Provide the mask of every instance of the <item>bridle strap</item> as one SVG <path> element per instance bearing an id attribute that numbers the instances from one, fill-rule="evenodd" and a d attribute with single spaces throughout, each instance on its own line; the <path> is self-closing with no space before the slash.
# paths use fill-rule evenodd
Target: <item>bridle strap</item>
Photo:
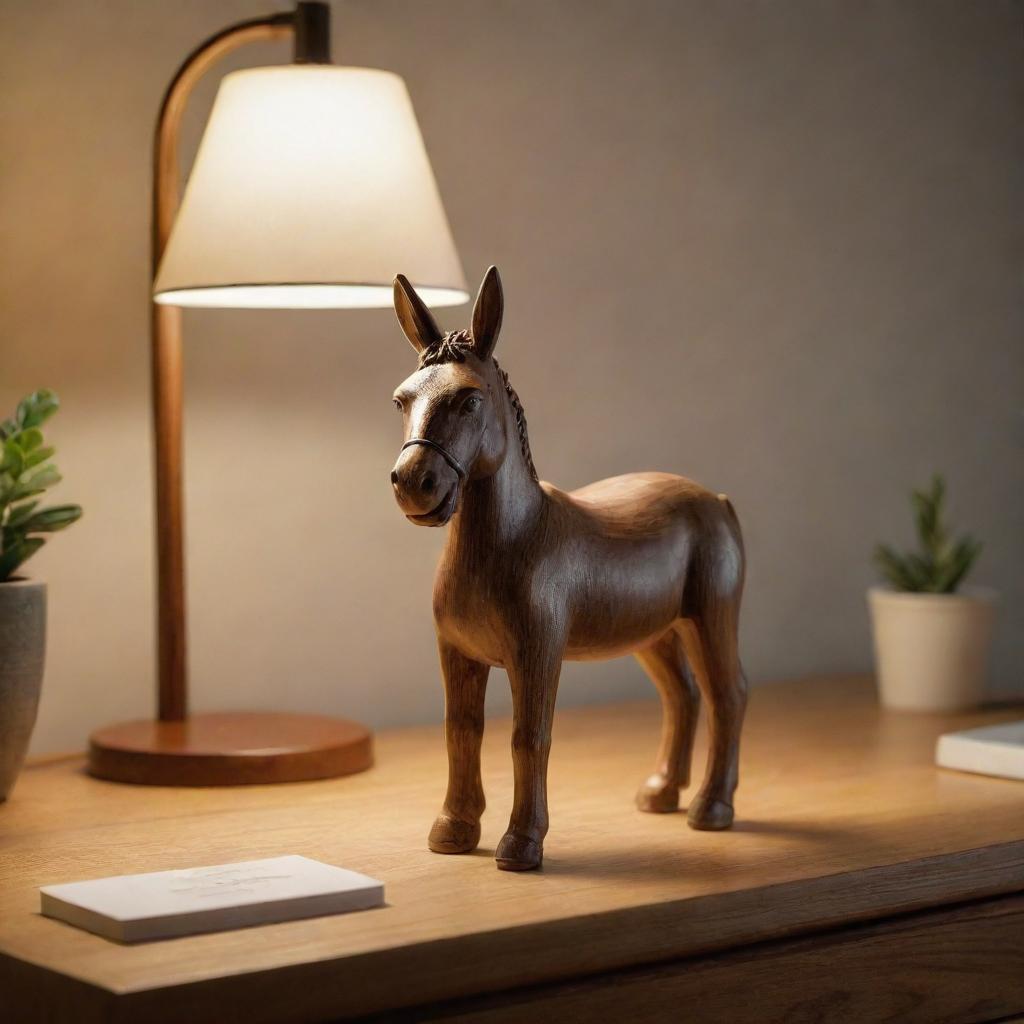
<path id="1" fill-rule="evenodd" d="M 462 466 L 446 449 L 439 444 L 427 438 L 413 438 L 404 443 L 401 450 L 403 451 L 412 446 L 421 445 L 429 448 L 435 451 L 442 456 L 449 466 L 453 469 L 460 481 L 464 480 L 467 475 L 465 470 Z"/>

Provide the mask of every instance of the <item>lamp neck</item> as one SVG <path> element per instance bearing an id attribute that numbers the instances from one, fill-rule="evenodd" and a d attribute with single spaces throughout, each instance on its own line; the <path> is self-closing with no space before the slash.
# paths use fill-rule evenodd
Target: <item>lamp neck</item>
<path id="1" fill-rule="evenodd" d="M 327 3 L 301 0 L 297 3 L 294 15 L 294 62 L 300 64 L 331 64 L 330 8 Z"/>

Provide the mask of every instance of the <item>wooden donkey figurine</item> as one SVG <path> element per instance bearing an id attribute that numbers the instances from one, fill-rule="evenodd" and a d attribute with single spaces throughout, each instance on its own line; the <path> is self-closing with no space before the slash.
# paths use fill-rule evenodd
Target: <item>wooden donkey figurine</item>
<path id="1" fill-rule="evenodd" d="M 641 787 L 637 799 L 642 811 L 667 812 L 678 809 L 680 787 L 688 786 L 693 738 L 701 692 L 709 704 L 710 750 L 705 782 L 687 812 L 694 829 L 723 829 L 731 824 L 746 687 L 737 652 L 738 617 L 744 578 L 744 552 L 738 520 L 729 501 L 680 476 L 649 472 L 613 477 L 568 493 L 537 479 L 520 400 L 492 355 L 503 317 L 503 293 L 497 269 L 491 266 L 483 279 L 468 331 L 444 333 L 405 277 L 396 278 L 394 300 L 401 327 L 419 355 L 419 367 L 393 394 L 404 417 L 405 442 L 390 477 L 397 502 L 411 523 L 428 526 L 452 525 L 434 584 L 433 605 L 446 698 L 446 737 L 449 765 L 448 794 L 428 837 L 431 851 L 464 854 L 477 847 L 485 802 L 480 770 L 485 688 L 490 666 L 504 667 L 510 681 L 514 710 L 514 801 L 509 826 L 495 853 L 499 869 L 526 870 L 540 867 L 548 821 L 546 776 L 556 694 L 562 660 L 602 659 L 633 653 L 659 690 L 665 721 L 656 770 Z"/>

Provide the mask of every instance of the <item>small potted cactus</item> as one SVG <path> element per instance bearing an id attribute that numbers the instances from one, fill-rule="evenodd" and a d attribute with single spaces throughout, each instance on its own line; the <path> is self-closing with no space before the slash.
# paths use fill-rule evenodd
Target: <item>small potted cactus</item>
<path id="1" fill-rule="evenodd" d="M 23 564 L 45 544 L 47 534 L 66 528 L 82 515 L 78 505 L 40 506 L 40 496 L 60 481 L 60 475 L 50 460 L 55 450 L 45 444 L 40 426 L 59 409 L 57 395 L 42 389 L 21 400 L 13 417 L 0 421 L 0 802 L 5 800 L 21 768 L 36 719 L 45 656 L 46 584 L 17 575 Z"/>
<path id="2" fill-rule="evenodd" d="M 941 476 L 935 475 L 928 490 L 913 490 L 911 499 L 920 549 L 902 555 L 883 543 L 875 549 L 875 563 L 889 585 L 870 588 L 868 598 L 873 628 L 879 690 L 882 704 L 893 709 L 928 711 L 962 710 L 976 706 L 983 700 L 989 651 L 995 616 L 995 593 L 985 588 L 967 588 L 962 585 L 981 550 L 981 544 L 969 535 L 954 538 L 944 519 L 945 483 Z"/>

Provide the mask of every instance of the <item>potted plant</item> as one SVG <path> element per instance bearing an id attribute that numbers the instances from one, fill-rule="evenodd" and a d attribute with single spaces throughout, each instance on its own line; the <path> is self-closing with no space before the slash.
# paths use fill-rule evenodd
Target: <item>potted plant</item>
<path id="1" fill-rule="evenodd" d="M 890 586 L 870 588 L 868 597 L 873 629 L 878 681 L 882 703 L 889 708 L 926 711 L 960 710 L 976 706 L 983 698 L 991 637 L 995 615 L 995 593 L 987 589 L 961 587 L 981 549 L 981 544 L 970 536 L 953 537 L 944 520 L 945 482 L 936 474 L 928 490 L 913 492 L 911 497 L 920 550 L 901 555 L 884 543 L 875 549 L 875 562 Z"/>
<path id="2" fill-rule="evenodd" d="M 67 527 L 82 515 L 78 505 L 64 505 L 41 508 L 39 496 L 62 479 L 50 460 L 56 449 L 46 446 L 40 426 L 59 409 L 58 397 L 50 391 L 40 390 L 21 400 L 13 417 L 0 422 L 0 802 L 5 800 L 22 766 L 37 713 L 45 656 L 46 584 L 16 575 L 21 566 L 46 543 L 44 535 Z"/>

